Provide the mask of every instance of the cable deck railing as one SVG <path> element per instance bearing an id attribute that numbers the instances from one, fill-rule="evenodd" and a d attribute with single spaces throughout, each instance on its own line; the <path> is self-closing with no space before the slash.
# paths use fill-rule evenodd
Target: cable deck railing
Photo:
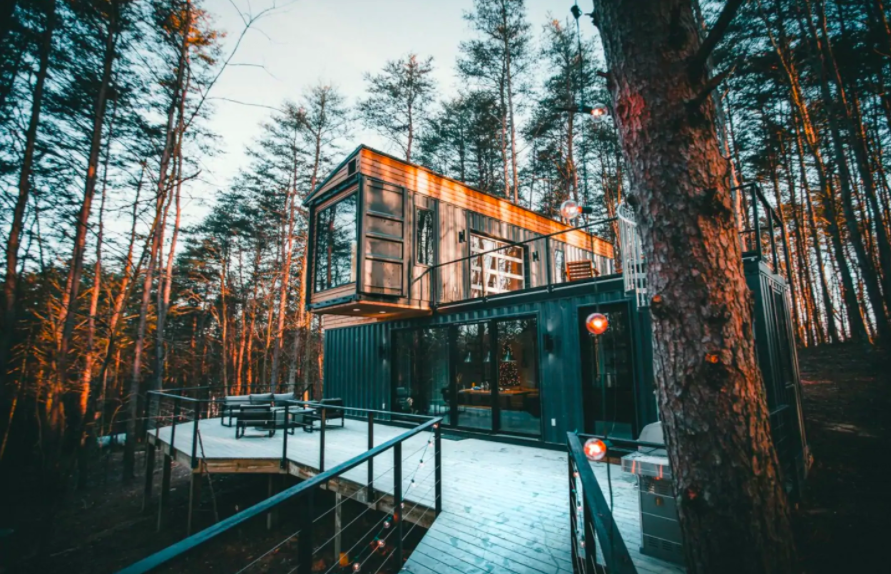
<path id="1" fill-rule="evenodd" d="M 284 406 L 285 411 L 310 407 L 318 410 L 320 426 L 313 431 L 319 438 L 317 474 L 120 571 L 127 574 L 201 568 L 224 556 L 226 569 L 236 572 L 260 572 L 272 570 L 300 574 L 315 572 L 388 572 L 401 570 L 411 542 L 419 540 L 424 528 L 417 527 L 430 524 L 442 510 L 441 418 L 294 400 Z M 185 453 L 193 472 L 201 473 L 204 458 L 200 424 L 220 413 L 221 399 L 199 397 L 206 389 L 191 388 L 190 396 L 158 391 L 149 392 L 148 420 L 155 422 L 151 430 L 155 446 L 164 454 Z M 367 450 L 333 466 L 326 465 L 326 431 L 328 416 L 335 412 L 367 423 Z M 254 522 L 285 511 L 289 528 L 284 538 L 273 540 L 268 536 L 258 536 Z M 374 424 L 394 422 L 403 425 L 410 419 L 415 426 L 375 446 Z M 284 430 L 281 442 L 280 474 L 288 476 L 290 463 L 299 461 L 288 454 L 288 429 Z M 245 545 L 243 540 L 255 540 L 254 546 L 242 555 L 231 556 L 231 548 Z M 177 444 L 177 427 L 191 430 L 185 444 Z M 152 475 L 146 479 L 146 505 L 151 496 Z M 350 472 L 365 464 L 365 473 Z M 392 452 L 392 463 L 382 463 Z"/>

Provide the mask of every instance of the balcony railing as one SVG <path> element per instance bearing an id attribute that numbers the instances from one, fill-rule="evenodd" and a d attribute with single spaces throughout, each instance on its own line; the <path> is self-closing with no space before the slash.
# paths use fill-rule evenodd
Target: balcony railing
<path id="1" fill-rule="evenodd" d="M 618 218 L 613 217 L 589 222 L 564 230 L 519 241 L 497 241 L 504 244 L 494 248 L 482 250 L 460 258 L 427 267 L 410 281 L 411 297 L 429 301 L 432 308 L 470 300 L 485 300 L 504 295 L 538 289 L 552 290 L 560 285 L 572 282 L 573 277 L 567 276 L 565 270 L 566 264 L 585 260 L 591 261 L 592 277 L 609 274 L 614 271 L 597 264 L 602 258 L 594 253 L 593 237 L 590 251 L 561 244 L 559 249 L 563 255 L 563 265 L 555 261 L 556 243 L 553 239 L 565 234 L 615 222 Z M 468 231 L 463 241 L 472 241 Z M 516 253 L 518 248 L 523 250 L 521 254 Z"/>
<path id="2" fill-rule="evenodd" d="M 759 183 L 751 183 L 731 189 L 739 194 L 741 219 L 740 240 L 744 258 L 755 257 L 766 262 L 774 273 L 785 276 L 790 265 L 785 226 L 783 220 L 765 197 Z"/>
<path id="3" fill-rule="evenodd" d="M 587 457 L 578 434 L 571 432 L 567 434 L 568 459 L 569 501 L 573 569 L 576 574 L 594 574 L 605 569 L 612 574 L 637 574 L 637 570 L 613 516 L 611 503 L 607 501 L 592 468 L 592 462 Z M 602 464 L 609 464 L 608 457 Z"/>

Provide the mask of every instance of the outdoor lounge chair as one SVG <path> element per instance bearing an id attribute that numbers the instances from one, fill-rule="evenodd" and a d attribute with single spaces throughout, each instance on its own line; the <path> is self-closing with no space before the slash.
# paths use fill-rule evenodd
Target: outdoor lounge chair
<path id="1" fill-rule="evenodd" d="M 342 398 L 327 398 L 317 402 L 316 404 L 317 414 L 311 415 L 308 418 L 315 421 L 316 420 L 321 421 L 321 410 L 317 410 L 323 405 L 341 407 L 345 406 Z M 326 426 L 334 419 L 341 419 L 341 429 L 345 426 L 344 408 L 332 408 L 325 411 Z"/>
<path id="2" fill-rule="evenodd" d="M 221 425 L 231 427 L 233 422 L 233 418 L 241 406 L 250 404 L 250 397 L 246 395 L 239 395 L 235 396 L 228 396 L 224 397 L 221 410 Z"/>
<path id="3" fill-rule="evenodd" d="M 236 439 L 243 437 L 247 428 L 251 427 L 265 431 L 268 437 L 274 436 L 275 432 L 275 423 L 274 416 L 275 414 L 270 405 L 241 405 L 238 409 L 235 415 L 236 425 Z"/>

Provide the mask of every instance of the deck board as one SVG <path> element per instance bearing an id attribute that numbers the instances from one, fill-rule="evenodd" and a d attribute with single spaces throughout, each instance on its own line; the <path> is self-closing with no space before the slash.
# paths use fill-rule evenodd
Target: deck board
<path id="1" fill-rule="evenodd" d="M 491 573 L 520 574 L 567 574 L 572 572 L 567 487 L 567 456 L 564 452 L 476 439 L 442 440 L 443 510 L 405 564 L 405 571 L 416 574 Z M 201 420 L 197 452 L 210 472 L 250 471 L 252 467 L 266 470 L 281 461 L 282 431 L 271 438 L 249 435 L 236 441 L 234 428 L 221 426 L 219 419 Z M 407 520 L 427 524 L 433 517 L 433 448 L 427 444 L 432 434 L 421 433 L 403 443 L 403 486 Z M 640 554 L 641 542 L 636 485 L 633 478 L 613 466 L 611 476 L 614 519 L 640 574 L 672 574 L 685 572 L 680 566 Z M 367 422 L 347 420 L 343 429 L 332 425 L 326 432 L 326 469 L 366 452 Z M 319 467 L 319 432 L 306 433 L 299 430 L 288 437 L 288 469 L 292 474 L 313 475 Z M 392 451 L 375 458 L 375 487 L 378 496 L 393 495 L 393 458 Z M 191 456 L 193 425 L 189 423 L 177 425 L 174 448 L 187 458 Z M 376 445 L 404 433 L 404 428 L 375 424 Z M 363 486 L 368 479 L 365 463 L 345 473 L 341 479 Z M 610 497 L 605 465 L 593 465 L 607 501 Z M 169 446 L 171 426 L 157 429 L 158 440 Z M 412 476 L 416 481 L 415 487 L 409 487 Z"/>

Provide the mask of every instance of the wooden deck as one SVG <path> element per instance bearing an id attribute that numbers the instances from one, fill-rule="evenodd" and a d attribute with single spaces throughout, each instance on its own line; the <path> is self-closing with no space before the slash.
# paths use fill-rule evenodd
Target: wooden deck
<path id="1" fill-rule="evenodd" d="M 405 565 L 405 570 L 415 574 L 472 574 L 482 572 L 516 574 L 561 574 L 572 573 L 567 490 L 567 455 L 561 452 L 476 439 L 451 440 L 442 438 L 443 510 Z M 274 473 L 281 472 L 282 432 L 271 438 L 251 436 L 236 440 L 234 428 L 222 427 L 218 418 L 200 421 L 198 451 L 203 460 L 200 468 L 213 473 Z M 406 520 L 428 526 L 433 517 L 433 448 L 426 445 L 431 435 L 422 433 L 403 443 L 403 489 L 406 502 Z M 683 567 L 640 554 L 640 531 L 636 482 L 614 465 L 611 469 L 615 519 L 640 574 L 684 573 Z M 366 451 L 367 422 L 347 420 L 345 428 L 329 427 L 326 433 L 326 469 Z M 288 438 L 288 473 L 304 477 L 315 475 L 318 468 L 320 432 L 306 433 L 299 430 Z M 375 459 L 375 489 L 393 494 L 392 453 Z M 192 423 L 177 425 L 174 448 L 175 460 L 189 464 L 192 448 Z M 367 480 L 367 468 L 364 464 L 346 473 L 339 486 L 342 491 L 359 493 Z M 404 433 L 402 428 L 375 424 L 375 445 Z M 605 465 L 596 464 L 594 469 L 606 497 L 610 498 Z M 169 446 L 171 427 L 161 428 L 157 440 Z M 409 487 L 413 475 L 417 485 Z M 418 467 L 423 454 L 426 463 Z"/>

